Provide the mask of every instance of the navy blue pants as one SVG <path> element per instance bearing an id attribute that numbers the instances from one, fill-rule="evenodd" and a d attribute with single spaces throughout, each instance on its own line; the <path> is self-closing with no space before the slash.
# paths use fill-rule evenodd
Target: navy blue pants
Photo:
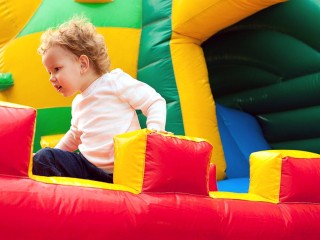
<path id="1" fill-rule="evenodd" d="M 40 150 L 34 155 L 33 160 L 33 174 L 37 175 L 46 176 L 54 176 L 69 177 L 94 180 L 111 183 L 113 183 L 113 173 L 108 173 L 97 167 L 90 162 L 80 153 L 64 151 L 59 149 L 51 148 L 45 148 Z"/>

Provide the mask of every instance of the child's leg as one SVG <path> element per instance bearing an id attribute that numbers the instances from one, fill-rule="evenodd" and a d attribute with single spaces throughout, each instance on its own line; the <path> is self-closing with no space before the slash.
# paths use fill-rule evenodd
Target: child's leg
<path id="1" fill-rule="evenodd" d="M 80 178 L 95 180 L 100 181 L 108 182 L 113 183 L 112 174 L 109 174 L 98 168 L 85 159 L 82 154 L 60 150 L 61 149 L 45 148 L 39 151 L 34 155 L 33 162 L 33 172 L 35 175 L 50 176 L 58 176 Z"/>
<path id="2" fill-rule="evenodd" d="M 83 178 L 99 181 L 111 183 L 113 183 L 113 175 L 112 173 L 108 173 L 101 169 L 97 167 L 90 162 L 80 153 L 79 154 L 79 155 L 81 158 L 83 165 L 83 167 L 87 170 L 85 171 L 85 175 Z"/>

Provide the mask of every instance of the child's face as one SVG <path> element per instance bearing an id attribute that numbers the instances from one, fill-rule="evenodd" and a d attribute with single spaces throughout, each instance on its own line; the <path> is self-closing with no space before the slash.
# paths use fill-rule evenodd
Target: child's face
<path id="1" fill-rule="evenodd" d="M 71 96 L 77 92 L 82 90 L 81 81 L 81 65 L 78 57 L 69 51 L 61 47 L 57 46 L 51 46 L 45 53 L 42 57 L 42 62 L 44 66 L 50 75 L 50 81 L 55 89 L 59 92 L 66 97 Z"/>

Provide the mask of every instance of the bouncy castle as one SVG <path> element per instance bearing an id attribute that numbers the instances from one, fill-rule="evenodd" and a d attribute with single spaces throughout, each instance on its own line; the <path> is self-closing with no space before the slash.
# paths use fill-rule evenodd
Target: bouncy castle
<path id="1" fill-rule="evenodd" d="M 320 78 L 320 0 L 210 0 L 192 1 L 170 0 L 37 0 L 23 2 L 16 0 L 0 0 L 0 201 L 1 219 L 0 239 L 258 239 L 320 239 L 320 233 L 320 155 L 319 103 Z M 42 34 L 48 27 L 55 27 L 76 14 L 83 14 L 89 18 L 105 38 L 113 68 L 121 68 L 134 77 L 152 86 L 167 100 L 167 130 L 175 134 L 161 134 L 145 129 L 143 114 L 139 113 L 142 130 L 115 136 L 115 163 L 113 184 L 82 179 L 37 176 L 32 173 L 32 155 L 42 147 L 53 146 L 70 126 L 72 98 L 64 98 L 51 89 L 47 74 L 36 51 Z"/>

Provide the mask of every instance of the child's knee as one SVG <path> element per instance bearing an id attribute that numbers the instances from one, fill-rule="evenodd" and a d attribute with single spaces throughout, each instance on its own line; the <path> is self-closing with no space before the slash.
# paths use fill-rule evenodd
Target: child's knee
<path id="1" fill-rule="evenodd" d="M 40 175 L 49 176 L 54 168 L 55 164 L 53 149 L 49 148 L 45 148 L 40 150 L 33 156 L 33 170 L 32 168 L 33 174 Z"/>
<path id="2" fill-rule="evenodd" d="M 33 157 L 34 164 L 35 163 L 41 163 L 50 161 L 53 157 L 53 152 L 51 148 L 42 148 L 44 149 L 40 149 L 38 152 L 37 151 Z"/>

